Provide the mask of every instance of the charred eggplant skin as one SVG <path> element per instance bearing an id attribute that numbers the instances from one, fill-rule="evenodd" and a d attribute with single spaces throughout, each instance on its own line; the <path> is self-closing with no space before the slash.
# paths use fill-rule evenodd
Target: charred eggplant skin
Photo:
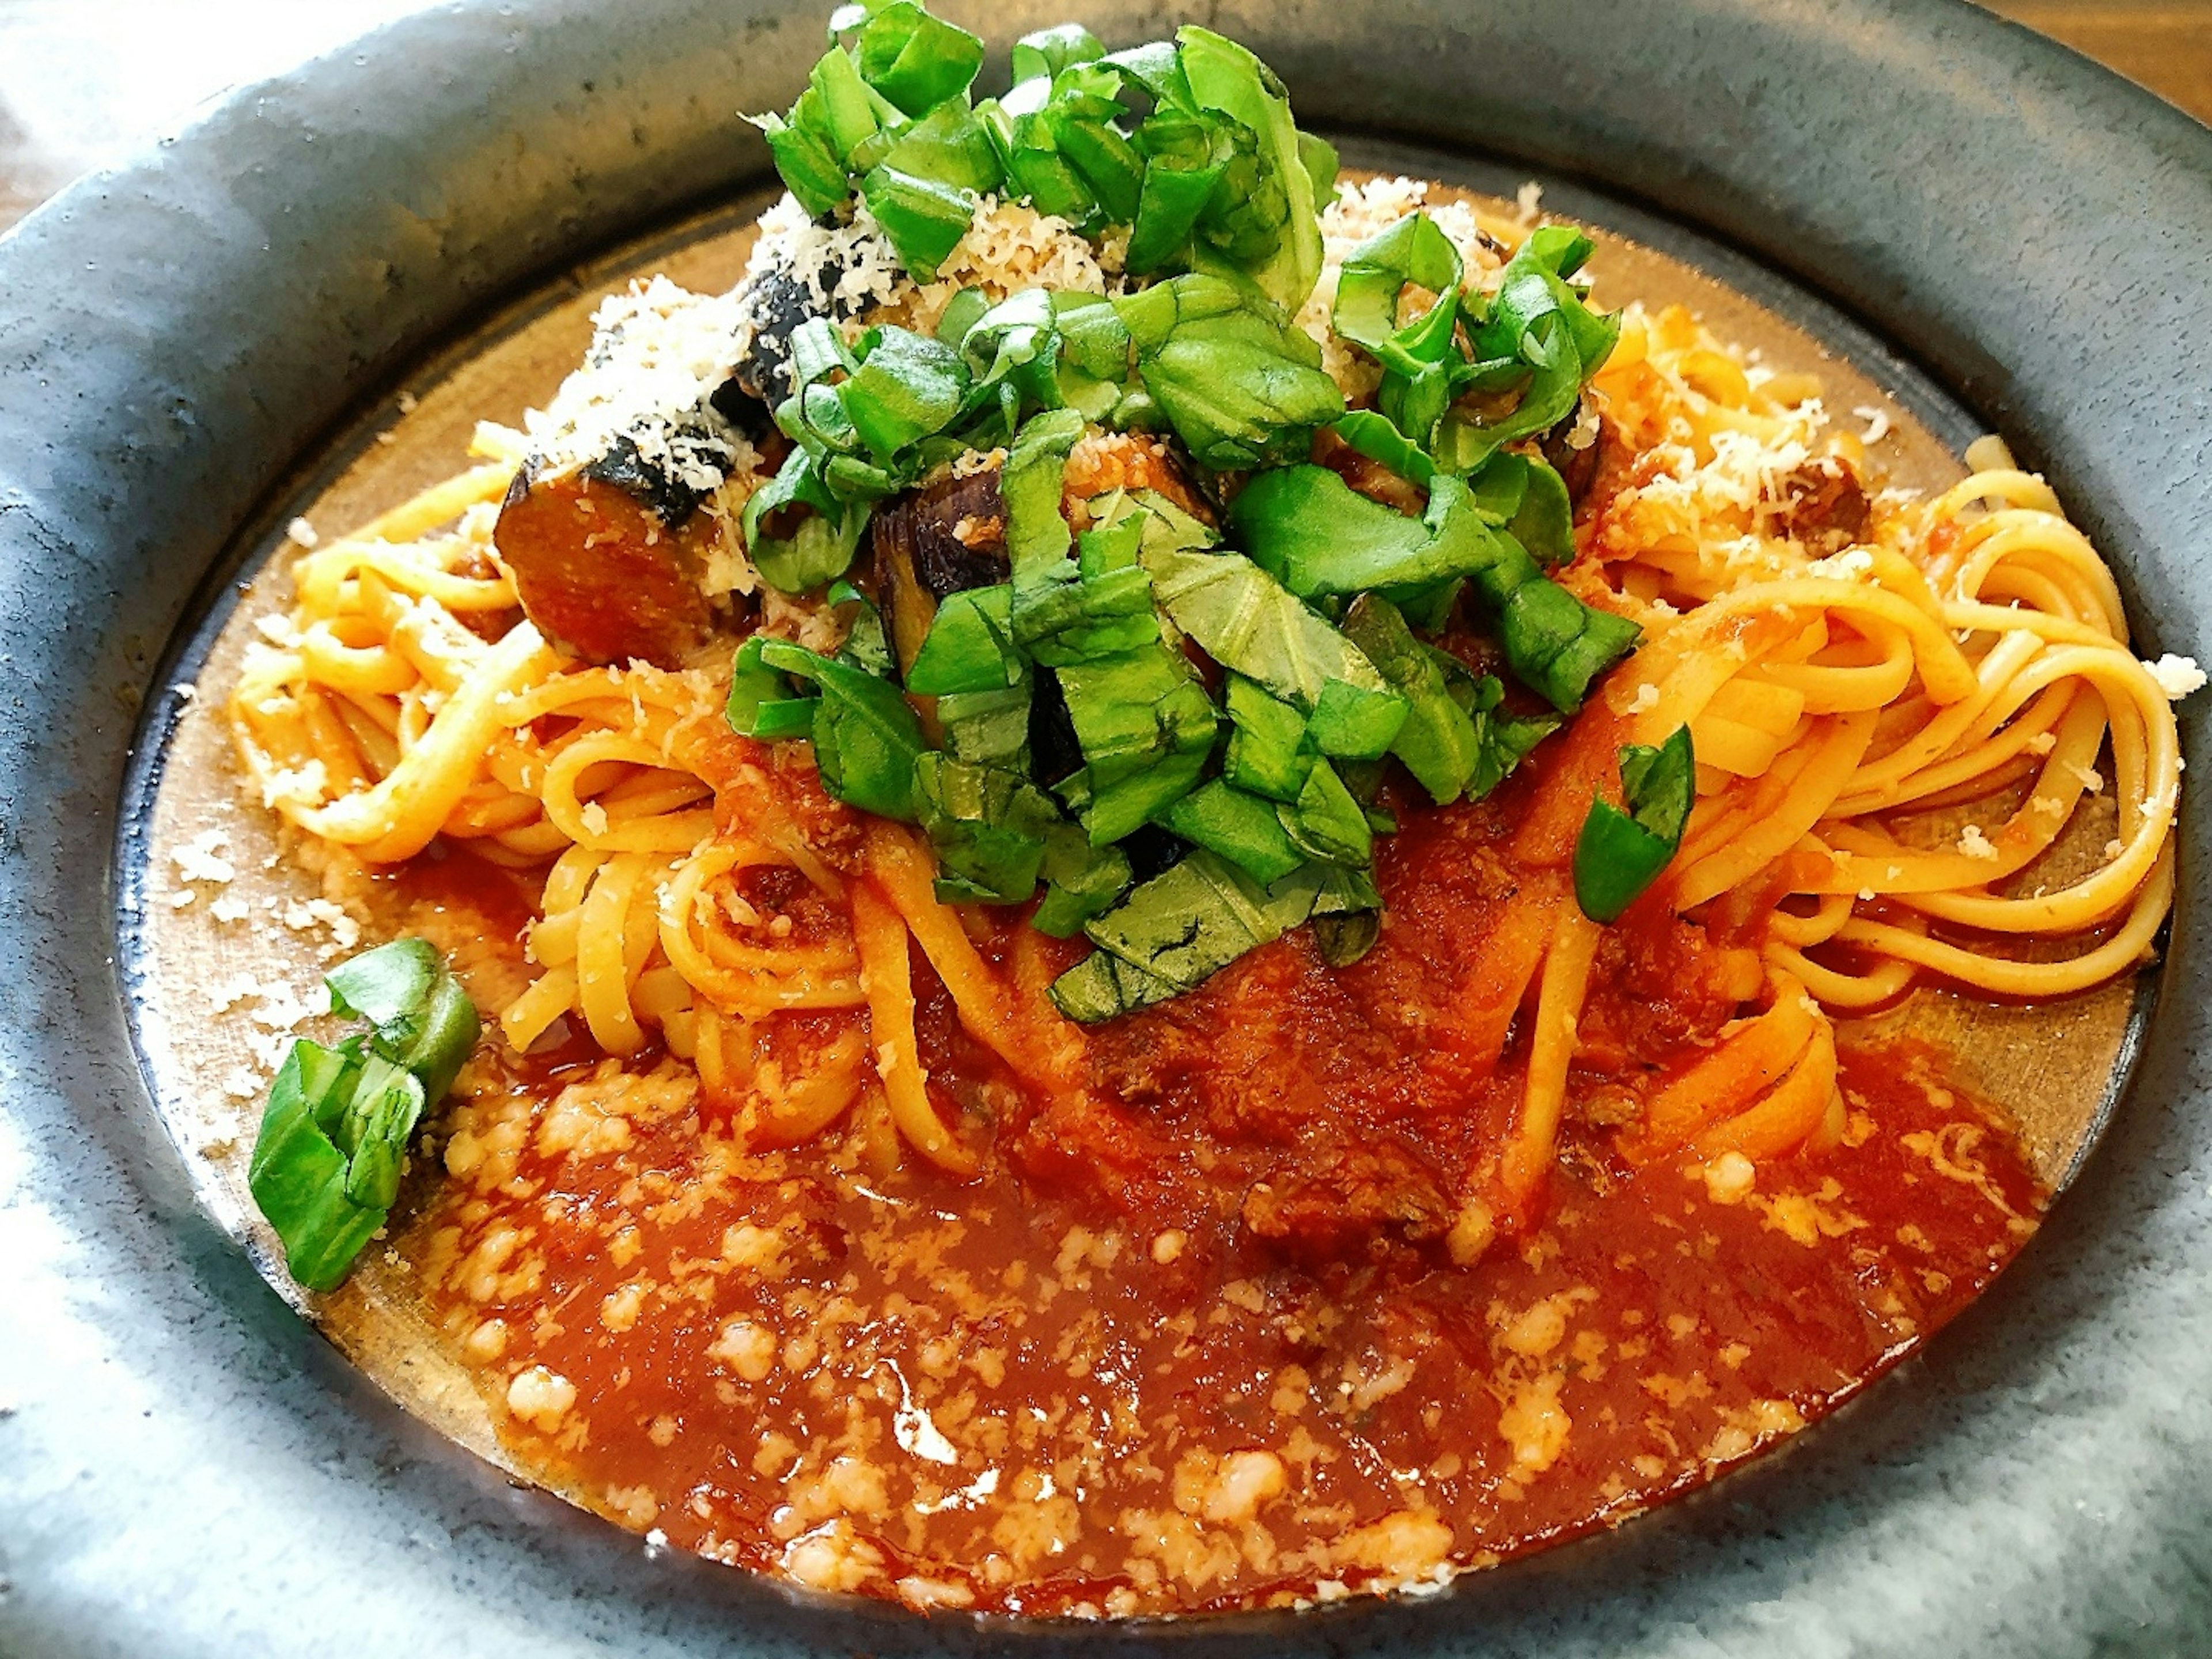
<path id="1" fill-rule="evenodd" d="M 708 539 L 717 529 L 711 516 L 695 513 L 681 531 L 668 530 L 658 513 L 623 486 L 603 481 L 583 469 L 551 477 L 533 478 L 527 470 L 519 474 L 503 504 L 494 537 L 501 559 L 512 574 L 524 613 L 550 638 L 594 663 L 622 663 L 635 658 L 669 668 L 680 666 L 707 640 L 714 625 L 713 609 L 699 587 Z"/>
<path id="2" fill-rule="evenodd" d="M 1011 568 L 1006 539 L 1006 507 L 996 465 L 961 476 L 947 475 L 879 507 L 872 522 L 878 556 L 904 559 L 910 563 L 918 586 L 936 601 L 949 594 L 1008 580 Z"/>
<path id="3" fill-rule="evenodd" d="M 751 337 L 735 368 L 732 380 L 745 396 L 771 411 L 791 394 L 790 337 L 804 323 L 819 317 L 840 323 L 858 313 L 864 303 L 862 297 L 841 295 L 836 283 L 841 272 L 834 262 L 825 261 L 810 282 L 788 263 L 770 264 L 748 276 L 739 293 L 744 310 L 752 326 Z"/>
<path id="4" fill-rule="evenodd" d="M 671 530 L 684 526 L 709 493 L 685 481 L 674 470 L 657 465 L 646 459 L 632 435 L 623 434 L 612 439 L 605 453 L 580 470 L 591 479 L 622 489 L 658 517 Z M 698 439 L 712 439 L 712 432 L 702 429 L 691 434 Z M 734 459 L 734 450 L 718 443 L 726 459 Z"/>
<path id="5" fill-rule="evenodd" d="M 995 465 L 965 475 L 949 473 L 878 506 L 870 525 L 874 584 L 902 671 L 910 666 L 944 598 L 954 592 L 1007 580 L 1012 568 L 1005 537 L 1006 510 Z"/>

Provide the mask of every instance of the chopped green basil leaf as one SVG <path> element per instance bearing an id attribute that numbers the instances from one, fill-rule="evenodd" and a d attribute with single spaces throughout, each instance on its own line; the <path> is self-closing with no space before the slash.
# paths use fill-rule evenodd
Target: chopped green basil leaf
<path id="1" fill-rule="evenodd" d="M 411 938 L 386 944 L 340 965 L 328 977 L 334 1011 L 367 1020 L 372 1029 L 332 1048 L 304 1039 L 294 1042 L 274 1082 L 249 1164 L 249 1189 L 284 1246 L 289 1270 L 301 1285 L 314 1291 L 335 1289 L 397 1200 L 406 1150 L 425 1108 L 444 1096 L 476 1042 L 481 1027 L 473 1004 L 430 945 Z"/>
<path id="2" fill-rule="evenodd" d="M 1174 803 L 1163 819 L 1165 826 L 1186 841 L 1215 852 L 1262 884 L 1272 882 L 1303 864 L 1308 854 L 1297 846 L 1279 817 L 1275 804 L 1217 779 Z"/>
<path id="3" fill-rule="evenodd" d="M 1656 748 L 1625 744 L 1619 754 L 1626 811 L 1602 799 L 1594 800 L 1577 841 L 1572 866 L 1577 902 L 1587 917 L 1604 924 L 1614 921 L 1655 881 L 1678 849 L 1695 796 L 1694 753 L 1686 725 Z"/>
<path id="4" fill-rule="evenodd" d="M 1115 902 L 1129 885 L 1133 873 L 1127 855 L 1114 846 L 1094 847 L 1079 829 L 1062 822 L 1048 832 L 1042 872 L 1048 884 L 1046 893 L 1031 918 L 1031 926 L 1051 937 L 1069 938 L 1080 932 L 1085 923 Z"/>
<path id="5" fill-rule="evenodd" d="M 1019 682 L 1024 668 L 1013 642 L 1011 618 L 1012 589 L 1004 583 L 955 592 L 940 602 L 930 628 L 906 678 L 907 689 L 920 696 L 1000 691 Z"/>
<path id="6" fill-rule="evenodd" d="M 1295 804 L 1276 807 L 1279 818 L 1291 842 L 1308 858 L 1355 867 L 1364 867 L 1371 860 L 1372 832 L 1364 813 L 1334 768 L 1326 761 L 1316 761 Z"/>
<path id="7" fill-rule="evenodd" d="M 853 48 L 860 77 L 907 116 L 918 118 L 943 102 L 965 94 L 984 58 L 981 40 L 934 15 L 912 0 L 895 0 L 872 14 L 860 31 Z"/>
<path id="8" fill-rule="evenodd" d="M 1317 753 L 1306 740 L 1306 720 L 1295 707 L 1279 699 L 1255 682 L 1232 672 L 1227 675 L 1226 708 L 1233 729 L 1224 757 L 1224 776 L 1237 788 L 1282 802 L 1296 802 Z"/>
<path id="9" fill-rule="evenodd" d="M 731 690 L 726 709 L 726 723 L 738 734 L 769 741 L 809 735 L 817 700 L 812 696 L 793 696 L 787 678 L 763 660 L 761 653 L 769 641 L 757 633 L 747 638 L 734 654 Z"/>
<path id="10" fill-rule="evenodd" d="M 1166 549 L 1143 555 L 1157 598 L 1176 625 L 1219 662 L 1313 715 L 1320 713 L 1324 695 L 1329 695 L 1329 734 L 1315 733 L 1317 745 L 1328 753 L 1332 737 L 1340 744 L 1333 752 L 1378 755 L 1386 750 L 1406 712 L 1406 703 L 1354 646 L 1255 564 L 1241 555 Z M 1332 684 L 1346 689 L 1332 695 Z"/>
<path id="11" fill-rule="evenodd" d="M 916 717 L 896 684 L 789 641 L 770 639 L 761 647 L 761 660 L 770 666 L 817 684 L 821 691 L 811 730 L 816 760 L 825 790 L 837 799 L 880 816 L 912 823 L 918 817 L 915 786 L 916 762 L 925 747 Z"/>
<path id="12" fill-rule="evenodd" d="M 1021 902 L 1033 895 L 1044 857 L 1047 834 L 1060 817 L 1051 799 L 1016 772 L 957 762 L 937 751 L 925 751 L 917 757 L 915 793 L 921 823 L 936 850 L 940 868 L 937 896 L 947 902 Z"/>

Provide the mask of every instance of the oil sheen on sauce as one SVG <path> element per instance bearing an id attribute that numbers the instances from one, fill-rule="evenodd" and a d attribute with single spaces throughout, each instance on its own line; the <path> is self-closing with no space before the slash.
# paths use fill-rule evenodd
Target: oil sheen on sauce
<path id="1" fill-rule="evenodd" d="M 1564 1149 L 1539 1222 L 1460 1266 L 1451 1245 L 1450 1171 L 1499 1131 L 1521 1083 L 1516 1048 L 1487 1068 L 1456 1042 L 1487 937 L 1508 918 L 1517 882 L 1501 851 L 1511 790 L 1492 804 L 1413 814 L 1378 860 L 1391 921 L 1356 969 L 1325 969 L 1303 932 L 1248 957 L 1194 994 L 1092 1038 L 1093 1080 L 1114 1108 L 1080 1122 L 1041 1112 L 957 1022 L 919 952 L 913 958 L 932 1088 L 994 1150 L 975 1183 L 888 1158 L 859 1125 L 794 1150 L 747 1151 L 682 1063 L 651 1055 L 617 1064 L 579 1044 L 486 1066 L 435 1128 L 447 1176 L 399 1237 L 444 1331 L 477 1373 L 516 1464 L 620 1523 L 725 1561 L 927 1607 L 1098 1615 L 1291 1604 L 1443 1577 L 1612 1522 L 1690 1488 L 1831 1408 L 1961 1309 L 2032 1234 L 2043 1197 L 2015 1148 L 1925 1048 L 1844 1041 L 1842 1143 L 1763 1165 L 1621 1163 L 1609 1129 L 1641 1079 L 1726 1017 L 1704 931 L 1670 922 L 1628 934 L 1601 958 Z M 525 912 L 465 857 L 416 876 L 411 902 L 512 939 Z"/>

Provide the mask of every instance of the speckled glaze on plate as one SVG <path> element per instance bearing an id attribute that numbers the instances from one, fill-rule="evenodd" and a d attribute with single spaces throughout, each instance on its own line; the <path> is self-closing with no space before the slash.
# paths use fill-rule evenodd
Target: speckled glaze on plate
<path id="1" fill-rule="evenodd" d="M 1789 1449 L 1620 1532 L 1468 1580 L 1449 1597 L 1164 1631 L 1028 1632 L 802 1598 L 638 1543 L 500 1477 L 389 1406 L 298 1322 L 198 1211 L 137 1075 L 114 967 L 118 814 L 133 743 L 160 729 L 167 645 L 326 434 L 436 342 L 573 258 L 759 180 L 766 161 L 736 112 L 787 102 L 820 46 L 817 10 L 652 0 L 609 9 L 559 0 L 528 9 L 466 3 L 426 15 L 231 101 L 139 163 L 76 185 L 0 243 L 0 1649 L 9 1655 L 301 1653 L 756 1653 L 1199 1644 L 1224 1650 L 1594 1654 L 2170 1654 L 2212 1642 L 2212 1103 L 2197 1056 L 2205 1021 L 2196 882 L 2207 815 L 2185 815 L 2183 887 L 2157 1015 L 2104 1144 L 2014 1269 L 1921 1357 Z M 1897 348 L 2045 471 L 2118 568 L 2144 649 L 2212 655 L 2203 524 L 2212 521 L 2212 133 L 2068 54 L 1968 9 L 1923 1 L 1856 9 L 1708 0 L 1634 18 L 1606 3 L 1260 4 L 1074 6 L 1112 40 L 1157 34 L 1188 14 L 1248 40 L 1286 76 L 1308 123 L 1534 170 L 1565 211 L 1648 209 L 1736 246 L 1755 262 L 1722 274 L 1758 293 L 1761 262 L 1856 314 L 1846 349 Z M 945 7 L 1001 40 L 1070 9 Z"/>

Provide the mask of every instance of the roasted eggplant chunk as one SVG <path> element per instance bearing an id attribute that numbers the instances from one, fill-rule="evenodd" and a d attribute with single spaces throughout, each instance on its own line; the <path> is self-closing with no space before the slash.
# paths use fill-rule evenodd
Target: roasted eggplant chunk
<path id="1" fill-rule="evenodd" d="M 889 611 L 893 644 L 903 671 L 914 660 L 942 599 L 953 592 L 1006 580 L 1010 573 L 1005 500 L 1000 485 L 1000 459 L 971 453 L 924 483 L 877 507 L 871 525 L 877 592 Z M 1065 468 L 1061 512 L 1073 528 L 1091 525 L 1090 502 L 1120 489 L 1155 491 L 1209 523 L 1213 513 L 1161 441 L 1144 435 L 1093 431 L 1074 446 Z"/>
<path id="2" fill-rule="evenodd" d="M 792 391 L 789 364 L 791 337 L 803 323 L 818 317 L 841 322 L 862 310 L 866 297 L 842 292 L 839 278 L 843 272 L 834 248 L 810 272 L 786 260 L 767 264 L 750 274 L 733 293 L 744 321 L 743 349 L 734 366 L 733 382 L 744 394 L 771 412 Z"/>
<path id="3" fill-rule="evenodd" d="M 1010 570 L 1006 533 L 1006 509 L 997 464 L 964 474 L 950 472 L 881 506 L 873 518 L 873 532 L 878 560 L 887 557 L 911 569 L 917 586 L 935 602 L 952 592 L 1006 580 Z"/>
<path id="4" fill-rule="evenodd" d="M 726 523 L 705 506 L 737 471 L 757 467 L 760 456 L 748 431 L 727 412 L 721 393 L 740 348 L 740 313 L 733 295 L 698 295 L 658 278 L 603 305 L 583 367 L 569 377 L 532 430 L 538 447 L 510 488 L 494 537 L 526 613 L 548 636 L 593 661 L 643 660 L 674 666 L 704 640 L 715 617 L 709 573 Z"/>
<path id="5" fill-rule="evenodd" d="M 495 533 L 500 556 L 513 574 L 525 612 L 544 635 L 594 663 L 622 663 L 635 658 L 668 668 L 680 665 L 707 641 L 714 622 L 714 608 L 702 586 L 714 538 L 724 532 L 723 520 L 707 512 L 693 512 L 676 531 L 627 489 L 580 470 L 536 481 L 520 474 L 504 504 Z"/>

